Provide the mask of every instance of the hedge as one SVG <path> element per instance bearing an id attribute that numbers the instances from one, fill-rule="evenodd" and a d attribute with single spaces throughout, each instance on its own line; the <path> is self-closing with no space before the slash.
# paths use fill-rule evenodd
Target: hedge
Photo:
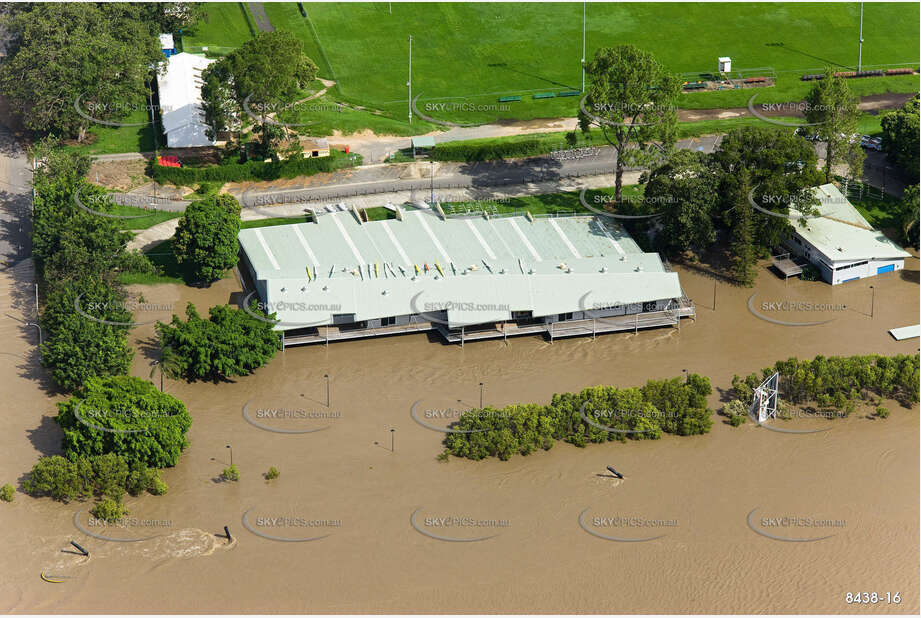
<path id="1" fill-rule="evenodd" d="M 707 433 L 712 425 L 711 411 L 705 403 L 712 391 L 709 379 L 690 373 L 686 382 L 678 378 L 667 380 L 650 380 L 644 387 L 620 389 L 610 386 L 591 387 L 579 393 L 555 394 L 549 404 L 515 404 L 501 409 L 487 408 L 464 412 L 444 441 L 447 454 L 478 460 L 490 456 L 505 460 L 516 454 L 527 455 L 539 449 L 548 450 L 560 439 L 579 447 L 592 443 L 660 438 L 663 433 L 694 435 Z"/>
<path id="2" fill-rule="evenodd" d="M 170 183 L 179 186 L 194 186 L 204 182 L 233 182 L 271 180 L 301 176 L 308 176 L 323 172 L 331 172 L 341 169 L 360 165 L 362 161 L 361 154 L 346 154 L 332 150 L 329 157 L 301 158 L 275 162 L 251 161 L 203 167 L 186 167 L 178 168 L 161 166 L 152 161 L 150 175 L 160 184 Z"/>
<path id="3" fill-rule="evenodd" d="M 534 139 L 516 142 L 481 144 L 476 145 L 466 144 L 439 144 L 433 151 L 431 157 L 436 160 L 445 161 L 463 161 L 470 162 L 534 156 L 548 153 L 547 141 Z"/>

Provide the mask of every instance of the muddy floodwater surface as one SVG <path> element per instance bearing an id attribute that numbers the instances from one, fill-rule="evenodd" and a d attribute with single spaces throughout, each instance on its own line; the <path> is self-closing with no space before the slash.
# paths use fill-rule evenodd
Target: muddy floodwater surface
<path id="1" fill-rule="evenodd" d="M 220 384 L 166 381 L 165 390 L 184 400 L 193 418 L 189 444 L 176 467 L 162 472 L 170 490 L 165 496 L 126 497 L 130 515 L 120 526 L 94 526 L 87 513 L 92 503 L 63 504 L 18 493 L 13 504 L 0 504 L 0 610 L 20 612 L 545 612 L 641 613 L 728 612 L 917 613 L 919 609 L 918 410 L 887 401 L 891 417 L 873 421 L 864 408 L 844 419 L 775 421 L 784 427 L 828 429 L 810 434 L 784 434 L 747 424 L 733 429 L 718 416 L 709 435 L 575 447 L 565 444 L 507 461 L 437 460 L 444 434 L 417 423 L 410 412 L 436 426 L 469 407 L 525 402 L 547 402 L 553 394 L 598 385 L 639 386 L 649 379 L 681 376 L 683 368 L 709 377 L 714 387 L 710 407 L 720 408 L 734 373 L 747 374 L 793 356 L 917 353 L 918 339 L 896 342 L 886 331 L 918 322 L 918 259 L 911 258 L 904 271 L 840 286 L 780 279 L 764 269 L 751 290 L 715 282 L 702 268 L 676 268 L 698 315 L 677 327 L 556 341 L 530 337 L 453 346 L 423 334 L 288 349 L 252 375 Z M 37 361 L 34 330 L 19 323 L 27 309 L 16 298 L 23 279 L 8 271 L 2 274 L 2 380 L 4 413 L 0 418 L 0 481 L 18 484 L 40 455 L 60 452 L 60 431 L 52 420 L 58 396 Z M 167 285 L 133 289 L 164 311 L 134 316 L 138 322 L 167 318 L 192 300 L 200 310 L 239 298 L 238 280 L 230 277 L 204 290 Z M 135 375 L 149 380 L 157 351 L 152 322 L 131 330 Z M 219 482 L 219 474 L 232 458 L 242 474 L 239 482 Z M 847 593 L 881 594 L 876 605 L 847 604 Z M 88 559 L 67 551 L 72 539 L 91 551 Z M 261 476 L 272 465 L 281 475 L 270 482 Z M 605 471 L 609 464 L 625 475 L 618 480 Z"/>

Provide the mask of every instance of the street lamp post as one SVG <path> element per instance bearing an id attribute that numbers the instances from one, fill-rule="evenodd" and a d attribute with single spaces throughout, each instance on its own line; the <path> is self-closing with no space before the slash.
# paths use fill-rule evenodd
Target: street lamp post
<path id="1" fill-rule="evenodd" d="M 479 404 L 480 409 L 483 409 L 484 397 L 484 383 L 480 381 L 479 385 L 480 389 L 480 400 Z"/>
<path id="2" fill-rule="evenodd" d="M 586 31 L 586 4 L 587 3 L 583 2 L 582 47 L 581 67 L 582 81 L 582 86 L 581 90 L 583 94 L 585 90 L 585 63 Z"/>
<path id="3" fill-rule="evenodd" d="M 858 68 L 857 66 L 858 73 L 861 69 L 862 59 L 862 51 L 863 37 L 862 33 L 863 19 L 863 2 L 861 2 L 860 9 L 860 27 L 859 40 L 858 63 Z"/>
<path id="4" fill-rule="evenodd" d="M 230 465 L 233 466 L 233 453 L 231 445 L 227 444 L 225 448 L 229 449 L 230 451 Z"/>
<path id="5" fill-rule="evenodd" d="M 164 389 L 164 382 L 162 366 L 160 366 L 160 360 L 156 360 L 152 363 L 154 368 L 151 373 L 152 374 L 159 366 L 160 372 L 160 389 L 162 393 Z"/>
<path id="6" fill-rule="evenodd" d="M 394 450 L 394 441 L 395 429 L 391 427 L 390 433 L 391 431 L 391 450 L 393 454 Z"/>
<path id="7" fill-rule="evenodd" d="M 29 322 L 25 324 L 28 326 L 34 326 L 38 329 L 39 341 L 39 348 L 40 360 L 42 357 L 41 347 L 43 344 L 43 338 L 41 326 L 35 322 Z"/>
<path id="8" fill-rule="evenodd" d="M 329 374 L 324 374 L 323 378 L 324 377 L 326 381 L 327 406 L 327 407 L 331 407 L 330 388 Z"/>
<path id="9" fill-rule="evenodd" d="M 412 87 L 411 83 L 412 73 L 412 37 L 413 36 L 409 35 L 409 54 L 408 75 L 408 79 L 407 83 L 409 99 L 408 100 L 408 108 L 409 122 L 411 125 L 412 117 Z"/>
<path id="10" fill-rule="evenodd" d="M 432 205 L 434 205 L 434 160 L 431 160 L 430 174 L 431 178 L 431 195 L 430 200 Z"/>
<path id="11" fill-rule="evenodd" d="M 872 292 L 871 301 L 871 320 L 874 316 L 875 308 L 875 289 L 873 285 L 869 286 Z"/>
<path id="12" fill-rule="evenodd" d="M 681 370 L 684 374 L 685 380 L 685 384 L 687 384 L 689 380 L 689 376 L 688 371 L 686 368 Z"/>

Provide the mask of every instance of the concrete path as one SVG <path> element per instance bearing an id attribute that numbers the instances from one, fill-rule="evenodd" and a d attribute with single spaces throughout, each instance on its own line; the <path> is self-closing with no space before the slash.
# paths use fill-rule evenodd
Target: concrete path
<path id="1" fill-rule="evenodd" d="M 265 12 L 263 3 L 259 2 L 247 2 L 250 12 L 256 21 L 259 30 L 265 32 L 273 32 L 275 29 Z"/>

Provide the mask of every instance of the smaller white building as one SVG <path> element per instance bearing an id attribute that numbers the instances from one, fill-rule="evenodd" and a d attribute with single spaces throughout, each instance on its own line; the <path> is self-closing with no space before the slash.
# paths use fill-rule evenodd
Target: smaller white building
<path id="1" fill-rule="evenodd" d="M 834 184 L 826 184 L 813 189 L 821 204 L 818 208 L 819 216 L 794 221 L 795 234 L 785 243 L 796 254 L 804 257 L 819 269 L 824 280 L 834 285 L 903 269 L 904 259 L 911 255 L 879 231 L 874 229 Z M 791 215 L 799 215 L 797 211 L 791 209 Z"/>
<path id="2" fill-rule="evenodd" d="M 202 71 L 215 60 L 183 52 L 168 57 L 166 61 L 166 73 L 158 75 L 159 99 L 163 130 L 166 135 L 168 148 L 176 148 L 212 146 L 216 143 L 207 137 L 202 105 L 201 90 L 203 83 L 201 77 Z"/>

